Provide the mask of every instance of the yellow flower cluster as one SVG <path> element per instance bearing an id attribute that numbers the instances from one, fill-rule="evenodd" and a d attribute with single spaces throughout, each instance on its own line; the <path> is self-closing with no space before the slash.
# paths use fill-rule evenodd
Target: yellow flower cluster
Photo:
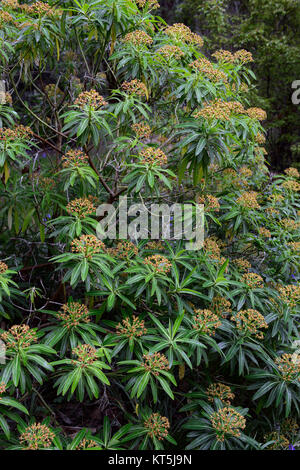
<path id="1" fill-rule="evenodd" d="M 220 383 L 214 383 L 210 384 L 206 391 L 206 396 L 207 394 L 209 402 L 214 402 L 215 397 L 216 398 L 220 400 L 225 404 L 230 405 L 232 400 L 236 397 L 235 396 L 230 387 L 224 384 Z"/>
<path id="2" fill-rule="evenodd" d="M 76 302 L 70 302 L 72 303 L 62 305 L 62 310 L 56 313 L 56 317 L 63 322 L 64 326 L 69 329 L 82 323 L 89 323 L 90 321 L 88 308 L 83 304 Z"/>
<path id="3" fill-rule="evenodd" d="M 215 212 L 219 212 L 220 208 L 220 206 L 218 198 L 212 195 L 208 194 L 204 196 L 198 196 L 197 199 L 197 204 L 202 204 L 205 206 L 204 208 L 206 212 L 215 211 Z"/>
<path id="4" fill-rule="evenodd" d="M 224 407 L 215 412 L 211 415 L 210 419 L 212 426 L 215 430 L 217 435 L 217 440 L 224 442 L 226 435 L 235 437 L 239 437 L 241 434 L 241 430 L 245 429 L 246 423 L 245 418 L 232 407 Z"/>
<path id="5" fill-rule="evenodd" d="M 240 175 L 244 178 L 251 178 L 253 174 L 252 170 L 246 166 L 242 166 L 239 171 Z"/>
<path id="6" fill-rule="evenodd" d="M 93 448 L 98 447 L 99 447 L 99 443 L 98 445 L 97 442 L 91 439 L 87 439 L 85 438 L 77 445 L 76 450 L 84 450 Z"/>
<path id="7" fill-rule="evenodd" d="M 28 325 L 13 325 L 9 330 L 1 334 L 0 337 L 6 344 L 6 347 L 10 349 L 15 350 L 19 349 L 19 347 L 24 348 L 22 349 L 29 347 L 32 343 L 37 342 L 37 335 L 35 330 L 30 328 Z"/>
<path id="8" fill-rule="evenodd" d="M 120 323 L 116 326 L 117 334 L 119 335 L 123 335 L 130 339 L 140 337 L 148 332 L 144 325 L 144 320 L 139 320 L 139 318 L 133 315 L 131 321 L 129 317 L 128 317 L 122 320 L 122 324 Z"/>
<path id="9" fill-rule="evenodd" d="M 289 446 L 289 440 L 282 434 L 278 434 L 277 430 L 272 432 L 265 435 L 264 438 L 265 442 L 274 441 L 272 444 L 267 447 L 267 450 L 286 450 Z"/>
<path id="10" fill-rule="evenodd" d="M 88 259 L 92 259 L 93 255 L 105 250 L 105 246 L 103 242 L 99 240 L 96 236 L 92 235 L 82 235 L 81 237 L 73 240 L 71 244 L 71 248 L 72 252 L 74 252 L 82 254 Z"/>
<path id="11" fill-rule="evenodd" d="M 0 276 L 1 274 L 5 274 L 5 273 L 8 269 L 7 263 L 6 265 L 4 262 L 0 261 Z"/>
<path id="12" fill-rule="evenodd" d="M 82 344 L 72 349 L 72 354 L 77 357 L 77 359 L 72 361 L 73 364 L 76 365 L 80 363 L 81 368 L 83 368 L 89 365 L 94 363 L 98 359 L 97 352 L 96 348 L 95 348 L 89 344 Z"/>
<path id="13" fill-rule="evenodd" d="M 20 6 L 18 0 L 2 0 L 2 7 L 13 9 L 18 9 Z"/>
<path id="14" fill-rule="evenodd" d="M 300 301 L 300 285 L 296 285 L 292 284 L 291 285 L 281 286 L 278 287 L 278 291 L 279 295 L 283 302 L 287 304 L 290 308 L 294 308 Z"/>
<path id="15" fill-rule="evenodd" d="M 157 53 L 163 56 L 167 59 L 174 58 L 179 61 L 181 57 L 184 56 L 184 52 L 180 49 L 180 47 L 172 45 L 166 45 L 157 50 Z"/>
<path id="16" fill-rule="evenodd" d="M 295 358 L 293 354 L 284 354 L 280 357 L 276 357 L 275 362 L 280 373 L 284 381 L 288 382 L 295 381 L 295 380 L 300 381 L 300 361 L 295 360 Z"/>
<path id="17" fill-rule="evenodd" d="M 28 139 L 32 134 L 32 130 L 28 127 L 21 125 L 17 126 L 16 125 L 13 129 L 7 128 L 0 128 L 0 141 L 2 140 L 4 141 L 18 139 Z"/>
<path id="18" fill-rule="evenodd" d="M 299 192 L 300 190 L 300 183 L 294 180 L 287 180 L 282 183 L 282 187 L 287 190 L 293 192 Z"/>
<path id="19" fill-rule="evenodd" d="M 194 322 L 193 327 L 198 333 L 203 334 L 207 334 L 211 336 L 215 334 L 217 328 L 221 327 L 221 322 L 219 316 L 215 314 L 210 310 L 206 309 L 193 309 L 196 315 L 192 317 Z"/>
<path id="20" fill-rule="evenodd" d="M 203 40 L 198 34 L 192 33 L 192 32 L 189 27 L 181 23 L 176 23 L 171 26 L 168 26 L 164 31 L 164 33 L 178 41 L 183 42 L 185 42 L 191 44 L 198 44 L 200 47 L 203 46 Z"/>
<path id="21" fill-rule="evenodd" d="M 160 4 L 156 1 L 158 0 L 135 0 L 135 2 L 140 8 L 144 8 L 146 6 L 150 9 L 156 9 L 160 8 Z"/>
<path id="22" fill-rule="evenodd" d="M 258 132 L 255 138 L 256 144 L 257 142 L 260 146 L 261 145 L 265 144 L 266 140 L 266 139 L 263 133 L 262 132 Z"/>
<path id="23" fill-rule="evenodd" d="M 284 218 L 280 220 L 280 224 L 282 225 L 285 230 L 289 231 L 293 231 L 298 230 L 300 226 L 300 222 L 289 218 Z"/>
<path id="24" fill-rule="evenodd" d="M 0 382 L 0 395 L 3 395 L 1 394 L 5 393 L 6 389 L 6 383 L 2 382 Z M 0 398 L 1 401 L 1 396 Z"/>
<path id="25" fill-rule="evenodd" d="M 149 125 L 145 122 L 140 122 L 142 123 L 136 123 L 132 124 L 131 128 L 139 138 L 144 139 L 149 139 L 151 134 L 151 129 Z"/>
<path id="26" fill-rule="evenodd" d="M 267 113 L 263 110 L 261 108 L 251 107 L 253 108 L 248 108 L 246 112 L 250 118 L 260 120 L 258 121 L 263 121 L 267 119 Z"/>
<path id="27" fill-rule="evenodd" d="M 78 167 L 86 166 L 89 164 L 88 161 L 88 156 L 81 151 L 79 150 L 69 150 L 62 158 L 62 162 L 63 168 L 67 168 Z"/>
<path id="28" fill-rule="evenodd" d="M 263 227 L 260 227 L 258 231 L 260 236 L 264 238 L 271 238 L 271 232 L 267 229 Z"/>
<path id="29" fill-rule="evenodd" d="M 49 427 L 43 424 L 38 423 L 34 423 L 26 428 L 24 432 L 20 436 L 19 441 L 26 449 L 31 450 L 35 450 L 47 448 L 51 447 L 52 444 L 55 437 L 55 434 L 51 431 Z"/>
<path id="30" fill-rule="evenodd" d="M 129 43 L 135 45 L 150 45 L 153 43 L 153 39 L 145 32 L 141 30 L 136 30 L 134 31 L 126 34 L 123 40 L 124 42 Z"/>
<path id="31" fill-rule="evenodd" d="M 30 5 L 20 5 L 22 9 L 24 9 L 27 13 L 32 14 L 44 15 L 49 16 L 54 16 L 59 15 L 60 11 L 61 10 L 55 9 L 48 4 L 40 1 L 38 1 Z"/>
<path id="32" fill-rule="evenodd" d="M 211 81 L 215 82 L 219 82 L 223 81 L 225 84 L 228 81 L 227 76 L 223 71 L 217 69 L 208 59 L 204 58 L 201 58 L 196 60 L 189 64 L 189 66 L 198 71 L 203 75 L 208 77 Z"/>
<path id="33" fill-rule="evenodd" d="M 231 306 L 231 302 L 224 297 L 220 296 L 216 296 L 213 298 L 212 305 L 212 311 L 219 317 L 225 318 L 227 313 L 229 313 L 232 311 Z"/>
<path id="34" fill-rule="evenodd" d="M 165 355 L 158 352 L 154 352 L 153 354 L 144 354 L 143 357 L 143 361 L 140 365 L 155 376 L 159 376 L 159 371 L 162 370 L 169 370 L 169 363 Z"/>
<path id="35" fill-rule="evenodd" d="M 149 241 L 145 246 L 146 249 L 160 251 L 166 249 L 161 241 Z"/>
<path id="36" fill-rule="evenodd" d="M 139 96 L 147 96 L 147 88 L 145 84 L 142 81 L 135 79 L 128 82 L 124 82 L 122 85 L 123 90 L 127 93 L 131 94 L 135 94 Z"/>
<path id="37" fill-rule="evenodd" d="M 263 288 L 264 286 L 263 278 L 259 275 L 255 273 L 247 273 L 242 276 L 241 281 L 242 282 L 244 283 L 251 289 Z"/>
<path id="38" fill-rule="evenodd" d="M 96 208 L 91 201 L 87 198 L 78 198 L 69 202 L 67 206 L 66 205 L 66 210 L 70 215 L 74 215 L 79 218 L 83 219 L 89 215 L 93 214 L 96 212 Z"/>
<path id="39" fill-rule="evenodd" d="M 241 194 L 241 196 L 236 200 L 237 204 L 247 209 L 260 209 L 260 206 L 257 201 L 258 193 L 254 191 L 246 191 Z"/>
<path id="40" fill-rule="evenodd" d="M 289 242 L 288 245 L 292 251 L 296 253 L 300 252 L 300 242 Z"/>
<path id="41" fill-rule="evenodd" d="M 172 265 L 166 257 L 156 254 L 157 255 L 153 255 L 146 257 L 144 261 L 146 265 L 147 265 L 153 268 L 155 272 L 160 273 L 167 274 L 171 269 Z"/>
<path id="42" fill-rule="evenodd" d="M 152 413 L 146 420 L 144 423 L 145 428 L 148 430 L 148 434 L 152 439 L 156 438 L 160 441 L 167 437 L 170 426 L 169 420 L 165 417 L 162 416 L 158 413 Z"/>
<path id="43" fill-rule="evenodd" d="M 119 258 L 120 259 L 126 259 L 132 256 L 133 254 L 135 257 L 138 253 L 138 248 L 133 242 L 126 240 L 120 240 L 115 248 L 107 248 L 106 251 L 110 256 Z"/>
<path id="44" fill-rule="evenodd" d="M 300 174 L 297 168 L 291 167 L 284 170 L 284 171 L 289 177 L 296 178 L 300 178 Z"/>
<path id="45" fill-rule="evenodd" d="M 252 267 L 250 262 L 247 260 L 243 258 L 238 258 L 234 260 L 233 259 L 233 264 L 236 266 L 239 271 L 244 272 L 248 272 L 251 268 Z"/>
<path id="46" fill-rule="evenodd" d="M 90 90 L 92 91 L 85 91 L 79 94 L 78 98 L 75 100 L 74 105 L 75 106 L 80 108 L 83 109 L 87 106 L 96 109 L 98 109 L 106 105 L 107 105 L 107 103 L 101 95 L 95 90 Z"/>
<path id="47" fill-rule="evenodd" d="M 234 54 L 227 50 L 223 50 L 221 49 L 212 54 L 213 58 L 214 56 L 218 62 L 229 63 L 239 62 L 244 63 L 253 62 L 253 57 L 251 53 L 243 49 L 241 50 L 236 51 Z"/>
<path id="48" fill-rule="evenodd" d="M 145 149 L 141 151 L 139 155 L 140 161 L 142 164 L 149 165 L 163 166 L 163 165 L 167 164 L 168 160 L 167 157 L 163 151 L 158 148 L 148 147 L 145 148 Z"/>
<path id="49" fill-rule="evenodd" d="M 194 116 L 196 119 L 201 117 L 207 119 L 216 119 L 224 121 L 228 121 L 233 114 L 244 114 L 245 110 L 242 104 L 236 101 L 227 102 L 220 99 L 216 99 L 205 104 L 203 108 L 199 111 L 194 114 Z"/>
<path id="50" fill-rule="evenodd" d="M 268 324 L 266 323 L 265 319 L 262 314 L 257 311 L 253 309 L 249 309 L 245 310 L 241 310 L 235 315 L 230 318 L 236 323 L 236 328 L 242 333 L 246 335 L 248 334 L 253 335 L 258 339 L 263 339 L 264 335 L 259 329 L 268 328 Z"/>

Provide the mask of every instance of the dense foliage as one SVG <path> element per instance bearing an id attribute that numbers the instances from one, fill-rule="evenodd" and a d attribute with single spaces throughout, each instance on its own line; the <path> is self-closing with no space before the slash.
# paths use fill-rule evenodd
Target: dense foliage
<path id="1" fill-rule="evenodd" d="M 247 50 L 217 51 L 209 61 L 203 54 L 203 39 L 181 23 L 169 26 L 156 14 L 157 0 L 115 0 L 31 2 L 19 4 L 17 0 L 2 0 L 0 9 L 0 72 L 7 88 L 0 105 L 0 161 L 1 261 L 0 265 L 1 339 L 6 358 L 0 362 L 0 407 L 1 449 L 252 449 L 297 447 L 300 398 L 300 364 L 297 349 L 300 293 L 299 278 L 299 171 L 288 167 L 281 175 L 271 175 L 265 163 L 264 110 L 253 106 L 246 91 L 255 78 L 251 69 L 253 57 Z M 101 240 L 96 237 L 97 207 L 102 202 L 118 204 L 119 196 L 126 194 L 131 203 L 143 201 L 150 210 L 152 202 L 205 204 L 205 241 L 201 250 L 186 250 L 183 240 Z"/>
<path id="2" fill-rule="evenodd" d="M 293 101 L 292 96 L 295 92 L 295 87 L 300 88 L 296 82 L 300 80 L 300 63 L 298 59 L 300 52 L 300 3 L 296 0 L 178 0 L 161 0 L 163 16 L 170 20 L 183 22 L 189 26 L 196 29 L 204 38 L 206 48 L 209 53 L 221 48 L 232 50 L 239 48 L 245 48 L 255 55 L 254 69 L 257 76 L 257 87 L 249 90 L 251 98 L 256 105 L 261 106 L 268 112 L 267 131 L 267 146 L 269 153 L 269 160 L 273 168 L 282 171 L 289 162 L 299 166 L 300 157 L 299 136 L 300 119 L 299 110 L 299 103 Z"/>

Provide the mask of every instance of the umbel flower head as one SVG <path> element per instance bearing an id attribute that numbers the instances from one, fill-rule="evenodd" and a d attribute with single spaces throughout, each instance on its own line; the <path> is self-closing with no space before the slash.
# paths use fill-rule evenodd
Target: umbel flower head
<path id="1" fill-rule="evenodd" d="M 210 402 L 214 402 L 215 397 L 216 398 L 223 402 L 225 404 L 230 405 L 235 396 L 230 387 L 224 384 L 220 383 L 213 383 L 211 384 L 210 384 L 206 391 L 206 394 Z"/>
<path id="2" fill-rule="evenodd" d="M 254 191 L 246 191 L 241 194 L 241 196 L 236 200 L 237 204 L 247 209 L 260 209 L 260 206 L 257 201 L 258 193 Z"/>
<path id="3" fill-rule="evenodd" d="M 68 168 L 77 167 L 88 166 L 89 162 L 88 161 L 88 156 L 85 154 L 80 150 L 69 150 L 62 158 L 62 164 L 63 168 Z"/>
<path id="4" fill-rule="evenodd" d="M 287 174 L 287 176 L 294 178 L 300 178 L 300 174 L 297 168 L 291 167 L 288 168 L 283 171 Z"/>
<path id="5" fill-rule="evenodd" d="M 169 420 L 165 417 L 162 416 L 158 413 L 153 413 L 145 420 L 144 425 L 147 430 L 148 430 L 148 434 L 152 439 L 156 438 L 160 441 L 167 437 L 170 426 Z"/>
<path id="6" fill-rule="evenodd" d="M 110 256 L 119 258 L 120 259 L 125 259 L 129 258 L 138 254 L 138 248 L 134 243 L 129 240 L 120 240 L 117 244 L 117 246 L 112 248 L 107 248 L 106 251 Z"/>
<path id="7" fill-rule="evenodd" d="M 76 450 L 83 450 L 90 449 L 95 447 L 99 447 L 99 444 L 95 441 L 91 439 L 87 439 L 85 438 L 77 445 Z"/>
<path id="8" fill-rule="evenodd" d="M 74 216 L 81 218 L 79 219 L 83 219 L 89 215 L 93 214 L 96 212 L 96 208 L 91 201 L 87 198 L 78 198 L 69 202 L 67 206 L 66 207 L 67 212 L 71 215 L 76 215 Z"/>
<path id="9" fill-rule="evenodd" d="M 134 80 L 123 82 L 122 87 L 123 90 L 128 94 L 134 94 L 138 96 L 146 96 L 147 98 L 147 93 L 148 93 L 146 85 L 141 81 L 137 79 L 132 79 Z"/>
<path id="10" fill-rule="evenodd" d="M 200 47 L 203 46 L 203 40 L 199 35 L 192 32 L 189 27 L 181 23 L 176 23 L 171 26 L 168 26 L 164 31 L 164 33 L 176 40 L 182 42 L 184 42 L 190 44 L 196 44 L 200 46 Z"/>
<path id="11" fill-rule="evenodd" d="M 4 262 L 0 261 L 0 275 L 2 274 L 6 274 L 4 273 L 8 270 L 8 266 Z"/>
<path id="12" fill-rule="evenodd" d="M 61 310 L 56 313 L 56 317 L 63 322 L 64 326 L 65 326 L 69 329 L 82 323 L 86 323 L 90 322 L 89 313 L 88 309 L 85 305 L 78 302 L 70 302 L 72 303 L 62 305 Z"/>
<path id="13" fill-rule="evenodd" d="M 265 329 L 269 327 L 265 320 L 264 316 L 257 311 L 253 309 L 248 309 L 246 310 L 242 310 L 238 312 L 238 313 L 231 317 L 231 320 L 236 323 L 236 328 L 242 333 L 246 335 L 250 334 L 259 339 L 263 339 L 264 334 L 259 330 L 263 328 Z"/>
<path id="14" fill-rule="evenodd" d="M 170 270 L 172 266 L 172 265 L 166 257 L 156 254 L 158 255 L 153 255 L 146 257 L 144 261 L 146 265 L 151 266 L 149 267 L 153 268 L 156 273 L 160 273 L 167 274 Z"/>
<path id="15" fill-rule="evenodd" d="M 221 322 L 219 316 L 215 314 L 210 310 L 206 309 L 193 309 L 196 315 L 192 317 L 194 322 L 193 327 L 198 333 L 203 334 L 207 334 L 211 336 L 215 334 L 217 328 L 221 327 Z"/>
<path id="16" fill-rule="evenodd" d="M 143 164 L 161 166 L 167 164 L 168 159 L 164 152 L 158 148 L 148 147 L 147 147 L 139 153 L 140 162 Z"/>
<path id="17" fill-rule="evenodd" d="M 105 248 L 105 247 L 104 243 L 95 236 L 93 235 L 82 235 L 81 237 L 73 240 L 71 244 L 71 248 L 72 252 L 74 252 L 82 254 L 88 259 L 92 259 L 93 255 L 98 254 L 96 253 L 104 252 Z"/>
<path id="18" fill-rule="evenodd" d="M 300 225 L 300 221 L 296 221 L 292 219 L 288 218 L 284 218 L 279 221 L 279 222 L 285 230 L 290 231 L 294 231 L 299 229 Z"/>
<path id="19" fill-rule="evenodd" d="M 6 344 L 6 348 L 14 350 L 19 350 L 19 348 L 23 348 L 23 349 L 28 347 L 33 343 L 37 341 L 37 337 L 35 329 L 30 329 L 29 325 L 14 325 L 7 331 L 1 334 L 0 337 Z"/>
<path id="20" fill-rule="evenodd" d="M 140 365 L 146 369 L 144 370 L 151 372 L 154 376 L 159 376 L 159 372 L 162 370 L 169 370 L 169 364 L 168 360 L 165 355 L 158 352 L 155 352 L 151 354 L 144 354 L 143 357 L 143 361 Z"/>
<path id="21" fill-rule="evenodd" d="M 7 385 L 6 387 L 6 383 L 2 382 L 0 382 L 0 395 L 3 395 L 1 394 L 5 393 L 6 389 Z M 1 398 L 0 396 L 0 401 L 1 399 Z"/>
<path id="22" fill-rule="evenodd" d="M 251 53 L 243 49 L 241 50 L 236 51 L 234 54 L 227 50 L 223 50 L 221 49 L 212 54 L 213 58 L 214 56 L 218 62 L 225 63 L 230 63 L 239 62 L 244 64 L 246 63 L 253 62 L 253 57 Z"/>
<path id="23" fill-rule="evenodd" d="M 278 286 L 278 292 L 280 297 L 283 302 L 287 304 L 290 308 L 294 308 L 300 301 L 300 285 L 296 285 L 292 284 L 290 285 L 282 286 Z"/>
<path id="24" fill-rule="evenodd" d="M 35 450 L 47 448 L 51 447 L 52 444 L 55 437 L 55 434 L 51 431 L 49 427 L 43 424 L 38 423 L 34 423 L 26 428 L 24 432 L 20 436 L 19 441 L 26 449 L 31 450 Z"/>
<path id="25" fill-rule="evenodd" d="M 227 83 L 228 81 L 227 75 L 222 71 L 216 68 L 208 59 L 204 58 L 201 58 L 196 60 L 189 64 L 189 66 L 196 70 L 213 82 L 221 82 Z"/>
<path id="26" fill-rule="evenodd" d="M 271 238 L 271 232 L 267 229 L 263 227 L 260 227 L 258 231 L 259 235 L 264 238 Z"/>
<path id="27" fill-rule="evenodd" d="M 153 43 L 153 39 L 144 31 L 140 30 L 136 30 L 134 31 L 126 34 L 124 38 L 123 37 L 123 42 L 128 43 L 129 43 L 136 46 L 141 45 L 150 45 Z"/>
<path id="28" fill-rule="evenodd" d="M 158 0 L 135 0 L 135 3 L 141 8 L 145 8 L 143 7 L 147 6 L 149 10 L 152 10 L 160 8 L 160 4 L 156 1 Z"/>
<path id="29" fill-rule="evenodd" d="M 90 90 L 92 91 L 85 91 L 79 94 L 78 98 L 75 100 L 74 105 L 75 106 L 80 108 L 83 109 L 87 106 L 92 108 L 97 109 L 104 107 L 107 103 L 101 95 L 95 90 Z"/>
<path id="30" fill-rule="evenodd" d="M 250 118 L 260 120 L 258 121 L 263 121 L 267 119 L 267 113 L 263 110 L 261 108 L 251 107 L 253 108 L 248 108 L 246 112 Z"/>
<path id="31" fill-rule="evenodd" d="M 202 109 L 194 114 L 195 119 L 202 118 L 209 120 L 212 119 L 216 119 L 222 121 L 229 121 L 232 115 L 239 114 L 244 114 L 245 110 L 243 106 L 240 102 L 236 101 L 224 101 L 220 99 L 213 100 L 204 105 Z"/>
<path id="32" fill-rule="evenodd" d="M 218 198 L 210 194 L 206 194 L 206 195 L 197 197 L 197 204 L 203 204 L 206 212 L 210 212 L 212 211 L 219 212 L 220 208 L 220 204 Z"/>
<path id="33" fill-rule="evenodd" d="M 17 125 L 19 126 L 15 126 L 13 129 L 2 127 L 4 128 L 0 128 L 0 141 L 5 141 L 23 139 L 25 140 L 29 138 L 32 134 L 32 130 L 28 127 L 21 125 Z"/>
<path id="34" fill-rule="evenodd" d="M 136 136 L 142 139 L 149 139 L 151 134 L 151 129 L 149 125 L 145 122 L 143 121 L 141 122 L 132 124 L 131 129 L 135 132 Z"/>
<path id="35" fill-rule="evenodd" d="M 263 278 L 259 275 L 255 273 L 247 273 L 243 275 L 241 279 L 241 282 L 244 283 L 251 289 L 263 288 L 264 287 Z"/>
<path id="36" fill-rule="evenodd" d="M 293 192 L 299 192 L 300 190 L 300 183 L 294 180 L 287 180 L 282 183 L 282 187 L 287 190 Z"/>
<path id="37" fill-rule="evenodd" d="M 97 352 L 96 348 L 88 344 L 82 344 L 72 349 L 72 355 L 77 357 L 77 359 L 76 360 L 72 360 L 72 364 L 76 365 L 80 365 L 81 369 L 89 365 L 94 363 L 98 359 Z"/>
<path id="38" fill-rule="evenodd" d="M 217 440 L 223 442 L 227 436 L 232 437 L 239 437 L 241 434 L 241 430 L 245 429 L 246 423 L 245 418 L 233 408 L 229 406 L 222 408 L 215 412 L 210 416 L 210 420 L 213 428 L 215 429 L 217 436 Z"/>
<path id="39" fill-rule="evenodd" d="M 274 360 L 280 373 L 284 381 L 288 382 L 295 381 L 300 381 L 300 360 L 293 354 L 284 354 L 280 357 L 278 357 Z"/>
<path id="40" fill-rule="evenodd" d="M 227 299 L 224 297 L 220 296 L 216 296 L 213 298 L 212 307 L 212 311 L 219 317 L 225 318 L 227 313 L 229 313 L 232 311 L 231 306 L 231 302 Z"/>
<path id="41" fill-rule="evenodd" d="M 276 441 L 267 447 L 267 450 L 285 450 L 288 448 L 289 444 L 289 440 L 282 434 L 278 434 L 278 431 L 274 431 L 264 436 L 264 440 L 265 442 Z"/>
<path id="42" fill-rule="evenodd" d="M 161 55 L 167 59 L 175 58 L 176 60 L 180 60 L 181 57 L 184 56 L 184 52 L 180 49 L 180 47 L 172 45 L 164 45 L 164 46 L 157 50 L 156 52 Z"/>
<path id="43" fill-rule="evenodd" d="M 122 320 L 122 323 L 120 323 L 116 326 L 117 334 L 125 336 L 130 339 L 141 337 L 143 335 L 147 333 L 147 330 L 144 325 L 144 320 L 139 320 L 139 318 L 133 315 L 131 320 L 129 317 L 128 317 Z"/>
<path id="44" fill-rule="evenodd" d="M 251 268 L 251 263 L 247 260 L 243 258 L 238 258 L 234 260 L 233 259 L 233 263 L 240 272 L 248 272 Z"/>

